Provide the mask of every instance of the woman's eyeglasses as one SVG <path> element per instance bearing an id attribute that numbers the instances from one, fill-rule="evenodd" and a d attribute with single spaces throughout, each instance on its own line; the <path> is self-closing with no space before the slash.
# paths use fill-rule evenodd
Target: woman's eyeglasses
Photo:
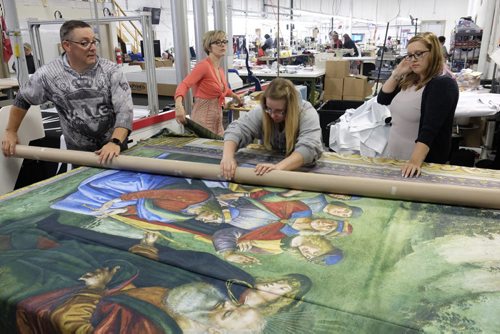
<path id="1" fill-rule="evenodd" d="M 269 115 L 273 115 L 284 116 L 286 115 L 286 111 L 278 110 L 274 110 L 270 108 L 266 108 L 265 110 Z"/>
<path id="2" fill-rule="evenodd" d="M 69 40 L 65 40 L 67 41 L 76 44 L 80 45 L 81 47 L 85 49 L 89 49 L 91 46 L 92 45 L 98 46 L 100 42 L 100 40 L 99 39 L 95 39 L 91 41 L 80 41 L 80 42 Z"/>
<path id="3" fill-rule="evenodd" d="M 213 42 L 210 44 L 212 45 L 214 44 L 218 46 L 226 45 L 228 44 L 228 40 L 217 40 Z"/>
<path id="4" fill-rule="evenodd" d="M 431 51 L 428 50 L 424 51 L 418 51 L 413 54 L 406 54 L 404 57 L 405 60 L 410 61 L 413 59 L 414 60 L 418 60 L 422 58 L 425 53 L 429 52 Z"/>

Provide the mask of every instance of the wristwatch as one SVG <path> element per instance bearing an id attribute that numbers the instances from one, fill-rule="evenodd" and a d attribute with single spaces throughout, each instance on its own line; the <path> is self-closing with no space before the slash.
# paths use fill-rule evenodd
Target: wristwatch
<path id="1" fill-rule="evenodd" d="M 111 142 L 121 147 L 122 143 L 118 138 L 111 138 L 110 142 Z"/>

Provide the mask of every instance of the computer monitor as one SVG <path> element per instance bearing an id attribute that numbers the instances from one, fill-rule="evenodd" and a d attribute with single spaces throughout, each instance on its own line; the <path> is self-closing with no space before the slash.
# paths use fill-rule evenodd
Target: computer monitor
<path id="1" fill-rule="evenodd" d="M 197 56 L 195 50 L 193 46 L 190 46 L 189 49 L 190 53 L 190 57 L 192 60 L 197 58 L 195 57 Z"/>
<path id="2" fill-rule="evenodd" d="M 160 40 L 155 40 L 153 41 L 154 51 L 154 57 L 161 57 L 161 51 Z M 144 57 L 144 49 L 143 42 L 141 39 L 140 44 L 141 52 Z"/>
<path id="3" fill-rule="evenodd" d="M 363 41 L 364 37 L 365 34 L 363 33 L 353 33 L 352 36 L 352 40 L 356 43 L 361 43 Z"/>
<path id="4" fill-rule="evenodd" d="M 143 11 L 146 12 L 151 12 L 151 21 L 153 25 L 157 25 L 160 23 L 161 9 L 162 8 L 144 7 L 143 6 Z"/>

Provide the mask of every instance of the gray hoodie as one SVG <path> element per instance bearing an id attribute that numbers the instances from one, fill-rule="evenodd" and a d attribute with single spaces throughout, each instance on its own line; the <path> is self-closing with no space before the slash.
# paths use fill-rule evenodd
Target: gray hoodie
<path id="1" fill-rule="evenodd" d="M 318 113 L 310 103 L 302 100 L 300 103 L 299 122 L 299 132 L 294 151 L 302 155 L 305 164 L 310 164 L 316 161 L 321 155 L 323 151 L 323 145 L 321 139 L 322 136 Z M 262 119 L 263 115 L 263 111 L 260 105 L 258 107 L 244 114 L 237 120 L 231 123 L 226 130 L 224 136 L 224 140 L 229 140 L 237 143 L 239 148 L 245 147 L 256 139 L 263 139 Z M 271 145 L 273 149 L 282 153 L 286 153 L 285 131 L 279 131 L 278 124 L 275 124 L 271 141 Z"/>

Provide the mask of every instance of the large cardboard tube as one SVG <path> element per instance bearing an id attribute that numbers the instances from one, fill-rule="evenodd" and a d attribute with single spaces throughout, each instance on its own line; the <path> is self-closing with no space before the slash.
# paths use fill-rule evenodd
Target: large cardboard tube
<path id="1" fill-rule="evenodd" d="M 262 176 L 255 175 L 253 168 L 238 167 L 233 181 L 242 184 L 259 185 L 331 193 L 357 195 L 390 199 L 415 201 L 486 208 L 500 209 L 500 189 L 478 188 L 462 186 L 427 183 L 408 182 L 404 180 L 389 180 L 321 174 L 286 171 L 274 171 Z M 16 157 L 97 167 L 145 172 L 183 177 L 217 180 L 225 180 L 221 175 L 219 165 L 121 155 L 108 164 L 100 164 L 96 153 L 20 145 L 16 145 Z"/>

